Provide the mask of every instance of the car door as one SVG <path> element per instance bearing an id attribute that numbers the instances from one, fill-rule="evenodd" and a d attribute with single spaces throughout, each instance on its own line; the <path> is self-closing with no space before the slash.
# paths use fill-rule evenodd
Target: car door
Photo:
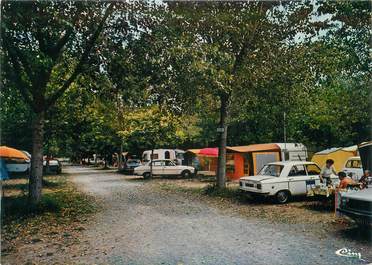
<path id="1" fill-rule="evenodd" d="M 316 165 L 314 164 L 309 164 L 304 167 L 306 167 L 306 171 L 309 177 L 309 179 L 306 184 L 306 187 L 307 191 L 308 191 L 313 188 L 314 188 L 318 185 L 320 185 L 320 179 L 319 177 L 321 169 Z"/>
<path id="2" fill-rule="evenodd" d="M 178 173 L 177 167 L 172 161 L 168 160 L 166 160 L 165 163 L 164 170 L 164 174 L 167 175 L 177 175 Z"/>
<path id="3" fill-rule="evenodd" d="M 293 165 L 288 175 L 288 181 L 289 189 L 292 195 L 302 195 L 306 194 L 306 183 L 309 179 L 309 178 L 306 172 L 304 165 Z"/>
<path id="4" fill-rule="evenodd" d="M 164 161 L 153 161 L 155 162 L 151 162 L 153 163 L 153 166 L 152 170 L 153 170 L 152 174 L 155 175 L 162 175 L 163 173 Z"/>

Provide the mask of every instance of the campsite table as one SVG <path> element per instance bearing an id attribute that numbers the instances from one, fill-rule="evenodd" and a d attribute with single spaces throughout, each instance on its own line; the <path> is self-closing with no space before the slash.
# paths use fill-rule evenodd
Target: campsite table
<path id="1" fill-rule="evenodd" d="M 326 187 L 324 186 L 317 186 L 313 188 L 312 188 L 307 192 L 307 196 L 310 197 L 319 196 L 323 196 L 327 198 L 332 197 L 335 193 L 335 188 L 331 186 Z"/>
<path id="2" fill-rule="evenodd" d="M 333 205 L 334 203 L 334 211 L 336 216 L 337 214 L 337 209 L 339 206 L 340 201 L 339 200 L 341 197 L 341 193 L 349 192 L 355 190 L 353 191 L 360 189 L 360 188 L 359 184 L 351 184 L 353 185 L 349 185 L 347 189 L 336 189 L 335 187 L 331 186 L 326 187 L 324 186 L 317 186 L 313 188 L 312 188 L 307 192 L 307 196 L 311 197 L 314 196 L 319 196 L 324 199 L 330 201 Z"/>

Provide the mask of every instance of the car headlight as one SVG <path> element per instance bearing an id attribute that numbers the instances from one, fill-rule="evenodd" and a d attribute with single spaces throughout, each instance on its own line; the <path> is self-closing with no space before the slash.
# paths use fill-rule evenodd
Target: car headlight
<path id="1" fill-rule="evenodd" d="M 257 189 L 262 189 L 262 184 L 257 184 L 256 188 L 257 186 Z"/>
<path id="2" fill-rule="evenodd" d="M 349 202 L 349 198 L 345 197 L 342 197 L 341 200 L 341 205 L 342 207 L 346 207 L 347 203 Z"/>

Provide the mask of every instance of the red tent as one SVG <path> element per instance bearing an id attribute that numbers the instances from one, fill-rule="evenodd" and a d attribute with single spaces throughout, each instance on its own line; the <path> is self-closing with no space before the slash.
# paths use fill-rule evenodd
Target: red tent
<path id="1" fill-rule="evenodd" d="M 207 156 L 214 157 L 218 157 L 218 148 L 204 148 L 202 149 L 201 149 L 198 155 Z"/>

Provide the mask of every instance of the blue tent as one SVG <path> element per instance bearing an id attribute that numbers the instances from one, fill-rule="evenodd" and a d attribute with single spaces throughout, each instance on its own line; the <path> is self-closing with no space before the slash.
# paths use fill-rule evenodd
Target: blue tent
<path id="1" fill-rule="evenodd" d="M 5 161 L 2 159 L 0 159 L 0 180 L 4 180 L 9 179 L 9 176 L 8 171 L 6 167 Z"/>

